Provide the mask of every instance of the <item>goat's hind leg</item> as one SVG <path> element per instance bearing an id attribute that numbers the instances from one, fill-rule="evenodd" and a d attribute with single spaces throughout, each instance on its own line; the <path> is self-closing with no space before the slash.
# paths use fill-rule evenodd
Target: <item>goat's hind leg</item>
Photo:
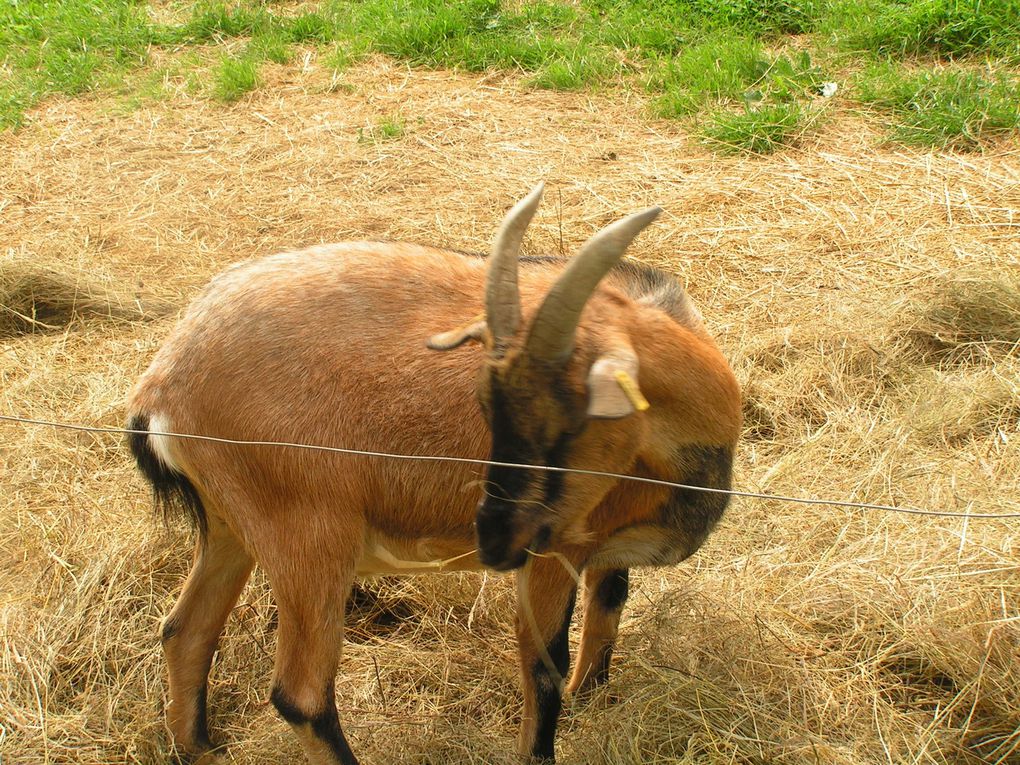
<path id="1" fill-rule="evenodd" d="M 205 537 L 197 542 L 193 565 L 182 592 L 162 626 L 162 641 L 169 672 L 169 696 L 167 718 L 176 751 L 181 755 L 199 755 L 212 749 L 206 722 L 207 679 L 216 647 L 225 622 L 251 572 L 253 561 L 234 534 L 217 518 L 209 515 Z"/>
<path id="2" fill-rule="evenodd" d="M 279 625 L 276 659 L 270 699 L 279 713 L 294 728 L 311 765 L 357 765 L 357 761 L 342 731 L 335 702 L 335 680 L 343 636 L 345 605 L 353 583 L 356 554 L 349 539 L 361 537 L 353 534 L 346 539 L 316 540 L 291 530 L 288 536 L 276 537 L 276 555 L 259 563 L 265 567 L 277 605 Z"/>

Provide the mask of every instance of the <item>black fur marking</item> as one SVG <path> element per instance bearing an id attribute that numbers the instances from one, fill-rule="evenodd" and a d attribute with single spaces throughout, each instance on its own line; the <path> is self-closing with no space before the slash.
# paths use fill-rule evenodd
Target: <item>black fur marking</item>
<path id="1" fill-rule="evenodd" d="M 547 549 L 552 533 L 551 525 L 545 524 L 537 532 L 529 548 L 533 553 L 542 553 Z"/>
<path id="2" fill-rule="evenodd" d="M 176 515 L 185 517 L 198 532 L 201 540 L 205 538 L 207 530 L 207 520 L 205 510 L 200 497 L 194 486 L 186 476 L 171 469 L 162 462 L 151 448 L 148 432 L 134 432 L 128 435 L 128 444 L 140 471 L 152 487 L 154 500 L 157 510 L 161 511 L 165 523 L 169 525 L 171 518 Z M 149 431 L 149 418 L 145 415 L 135 415 L 130 420 L 127 427 L 133 431 Z"/>
<path id="3" fill-rule="evenodd" d="M 492 442 L 492 459 L 496 461 L 528 464 L 533 461 L 534 455 L 526 442 L 517 432 L 501 387 L 494 382 L 491 387 L 490 402 Z M 490 491 L 498 489 L 501 495 L 500 499 L 514 499 L 524 493 L 535 471 L 516 468 L 493 466 L 489 469 L 488 479 Z"/>
<path id="4" fill-rule="evenodd" d="M 622 608 L 628 596 L 629 586 L 629 573 L 627 569 L 617 569 L 606 572 L 596 587 L 595 596 L 595 601 L 608 612 L 614 612 Z"/>
<path id="5" fill-rule="evenodd" d="M 729 502 L 729 495 L 677 488 L 672 490 L 669 498 L 660 510 L 662 523 L 676 530 L 682 538 L 678 541 L 686 547 L 688 556 L 697 550 L 722 516 Z M 682 470 L 679 482 L 690 485 L 727 490 L 731 487 L 733 453 L 731 447 L 687 447 L 675 457 Z"/>
<path id="6" fill-rule="evenodd" d="M 560 689 L 554 681 L 543 661 L 539 659 L 533 667 L 536 693 L 536 735 L 532 750 L 532 756 L 540 759 L 553 760 L 555 735 L 562 704 Z M 576 596 L 572 594 L 566 609 L 561 627 L 547 648 L 549 655 L 561 677 L 565 677 L 569 668 L 569 629 Z"/>
<path id="7" fill-rule="evenodd" d="M 213 748 L 209 735 L 208 727 L 207 708 L 207 696 L 208 690 L 207 683 L 203 682 L 202 686 L 199 688 L 196 699 L 195 722 L 195 738 L 200 748 L 207 749 Z"/>
<path id="8" fill-rule="evenodd" d="M 175 620 L 169 617 L 164 623 L 161 632 L 161 642 L 165 643 L 178 634 L 180 627 L 179 623 Z"/>
<path id="9" fill-rule="evenodd" d="M 275 686 L 271 691 L 270 700 L 282 718 L 289 723 L 293 725 L 298 725 L 310 722 L 310 718 L 299 709 L 293 703 L 279 686 Z"/>
<path id="10" fill-rule="evenodd" d="M 663 271 L 639 262 L 627 259 L 623 259 L 616 264 L 610 273 L 610 279 L 625 290 L 633 299 L 640 299 L 644 297 L 653 297 L 656 305 L 681 324 L 686 324 L 693 313 L 691 303 L 684 289 L 673 276 Z"/>
<path id="11" fill-rule="evenodd" d="M 270 700 L 284 720 L 295 726 L 309 724 L 315 736 L 326 743 L 338 761 L 345 765 L 359 765 L 342 731 L 336 709 L 332 683 L 330 683 L 326 695 L 325 706 L 322 712 L 314 716 L 310 716 L 301 711 L 286 695 L 280 687 L 274 687 L 271 693 Z"/>
<path id="12" fill-rule="evenodd" d="M 573 445 L 574 439 L 573 433 L 562 433 L 549 452 L 545 464 L 554 467 L 564 467 L 566 459 Z M 557 471 L 545 471 L 545 481 L 543 503 L 552 506 L 561 498 L 563 491 L 564 473 Z"/>
<path id="13" fill-rule="evenodd" d="M 479 550 L 479 556 L 482 563 L 487 566 L 503 568 L 509 544 L 512 538 L 513 517 L 511 507 L 496 507 L 495 509 L 479 512 L 476 517 L 476 528 Z"/>
<path id="14" fill-rule="evenodd" d="M 531 444 L 516 429 L 505 394 L 500 385 L 494 382 L 491 387 L 490 400 L 490 426 L 492 434 L 492 460 L 500 462 L 509 462 L 521 464 L 538 464 L 555 467 L 563 467 L 578 433 L 562 432 L 544 455 L 542 445 Z M 543 504 L 552 505 L 563 495 L 563 474 L 559 472 L 531 470 L 493 466 L 489 472 L 490 488 L 499 488 L 504 499 L 516 499 L 525 493 L 530 486 L 539 481 L 543 482 Z M 554 389 L 553 392 L 560 406 L 567 410 L 578 405 L 567 393 Z M 581 431 L 586 423 L 581 417 Z"/>

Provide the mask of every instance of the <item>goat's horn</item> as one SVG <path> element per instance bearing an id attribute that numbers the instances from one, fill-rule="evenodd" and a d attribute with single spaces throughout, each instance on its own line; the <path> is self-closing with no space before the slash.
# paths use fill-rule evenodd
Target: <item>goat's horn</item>
<path id="1" fill-rule="evenodd" d="M 561 361 L 572 352 L 574 336 L 583 308 L 600 281 L 621 258 L 632 240 L 661 213 L 661 207 L 652 207 L 624 218 L 606 227 L 590 238 L 566 267 L 545 298 L 532 325 L 526 347 L 527 352 L 537 358 L 549 361 Z"/>
<path id="2" fill-rule="evenodd" d="M 517 330 L 520 319 L 520 306 L 517 277 L 519 251 L 526 230 L 539 204 L 545 184 L 540 182 L 528 195 L 514 206 L 506 216 L 495 238 L 489 262 L 486 292 L 486 318 L 489 329 L 497 344 L 508 341 Z"/>

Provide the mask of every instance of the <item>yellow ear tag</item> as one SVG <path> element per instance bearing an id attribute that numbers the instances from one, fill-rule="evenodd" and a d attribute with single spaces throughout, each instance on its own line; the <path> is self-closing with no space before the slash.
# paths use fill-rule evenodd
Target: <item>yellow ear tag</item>
<path id="1" fill-rule="evenodd" d="M 614 373 L 614 377 L 637 411 L 644 411 L 650 408 L 649 402 L 645 399 L 633 378 L 625 370 L 617 369 Z"/>

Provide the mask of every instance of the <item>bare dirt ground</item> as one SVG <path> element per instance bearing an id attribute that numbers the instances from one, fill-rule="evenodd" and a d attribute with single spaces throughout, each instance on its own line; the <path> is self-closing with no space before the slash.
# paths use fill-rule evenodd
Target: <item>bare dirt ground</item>
<path id="1" fill-rule="evenodd" d="M 185 95 L 125 113 L 115 99 L 46 102 L 23 131 L 0 134 L 0 282 L 7 323 L 0 323 L 0 412 L 106 426 L 122 425 L 124 395 L 172 324 L 174 314 L 216 271 L 239 260 L 314 243 L 352 238 L 406 239 L 482 252 L 507 206 L 544 177 L 549 191 L 526 244 L 527 250 L 569 253 L 599 226 L 650 203 L 667 211 L 632 247 L 631 256 L 667 269 L 687 285 L 745 386 L 747 425 L 736 477 L 740 489 L 978 513 L 1020 513 L 1020 144 L 1013 138 L 977 155 L 950 155 L 883 146 L 875 119 L 847 115 L 795 149 L 770 158 L 723 158 L 708 152 L 671 123 L 648 120 L 640 95 L 533 92 L 512 77 L 415 71 L 381 60 L 368 61 L 334 84 L 311 57 L 274 70 L 264 90 L 228 108 Z M 1020 763 L 1020 520 L 934 518 L 737 498 L 719 531 L 699 554 L 679 568 L 636 573 L 608 692 L 565 715 L 558 744 L 562 763 Z M 188 533 L 155 524 L 148 495 L 119 438 L 0 423 L 0 758 L 5 763 L 156 763 L 168 760 L 158 623 L 176 596 L 191 557 Z M 351 743 L 366 763 L 509 763 L 519 706 L 509 578 L 448 575 L 372 582 L 351 615 L 337 694 Z M 264 581 L 256 575 L 226 627 L 210 689 L 212 727 L 238 764 L 300 761 L 296 740 L 268 702 L 276 612 Z M 404 135 L 375 141 L 375 125 L 398 114 Z"/>

